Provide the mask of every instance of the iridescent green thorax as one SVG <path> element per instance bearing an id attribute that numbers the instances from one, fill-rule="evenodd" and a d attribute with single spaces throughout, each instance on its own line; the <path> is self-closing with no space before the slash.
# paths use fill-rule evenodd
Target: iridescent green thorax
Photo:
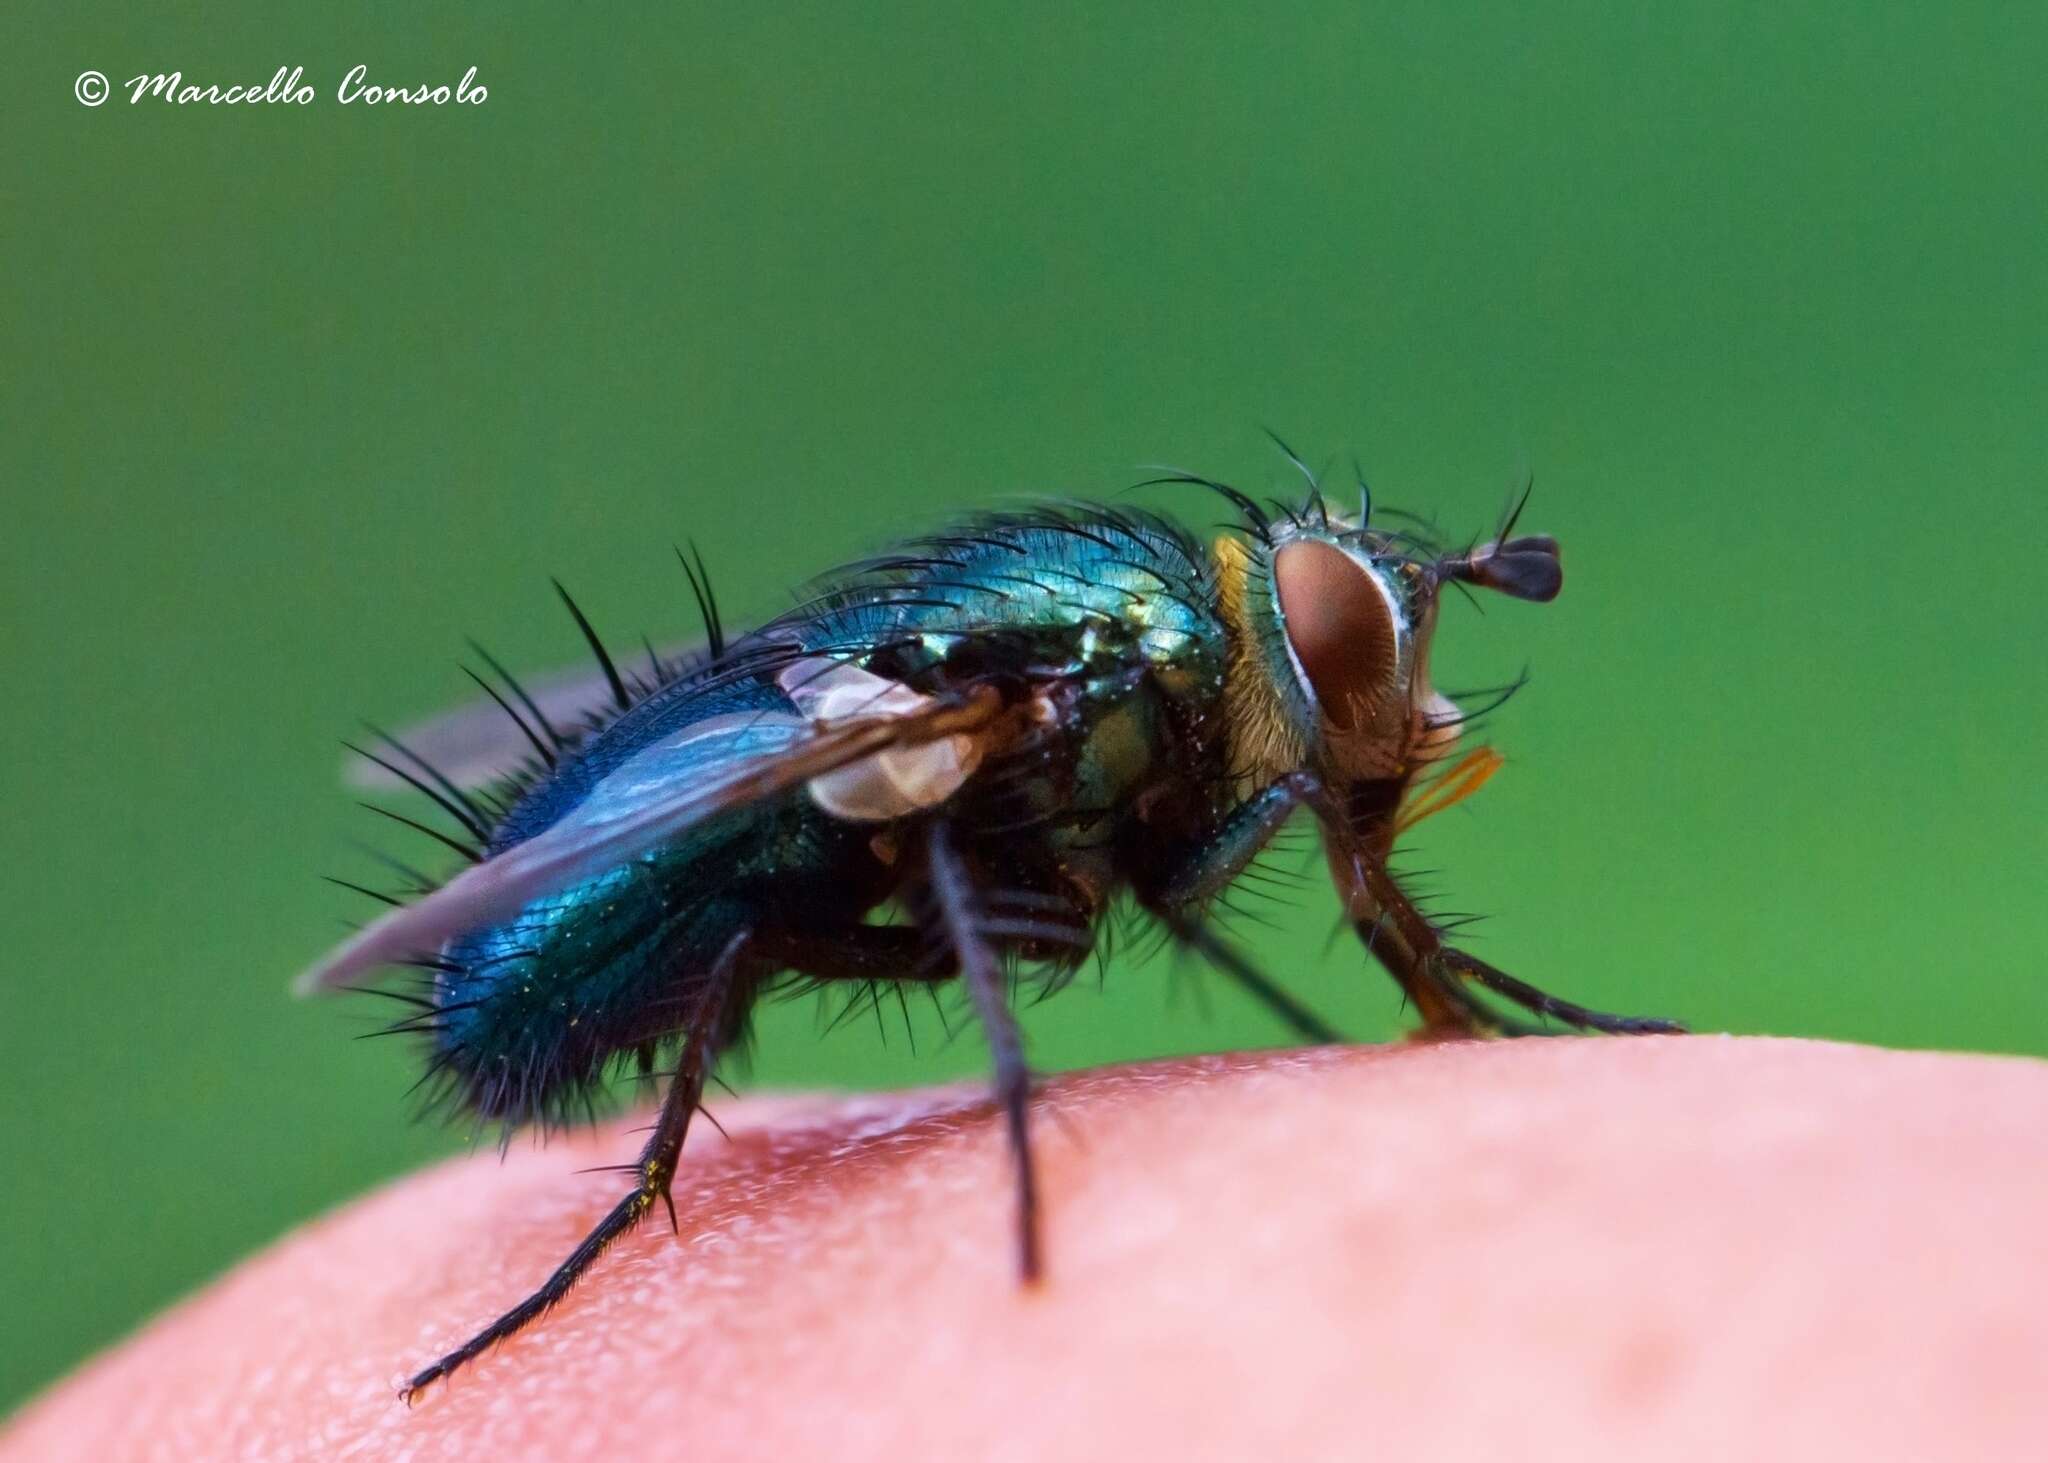
<path id="1" fill-rule="evenodd" d="M 1199 699 L 1220 691 L 1224 639 L 1201 551 L 1177 527 L 1149 516 L 1094 511 L 1088 515 L 1045 513 L 987 517 L 963 532 L 917 541 L 906 553 L 874 561 L 841 581 L 826 581 L 823 609 L 803 611 L 765 629 L 767 637 L 784 629 L 808 649 L 820 653 L 859 649 L 867 662 L 893 665 L 902 677 L 991 654 L 990 640 L 1006 641 L 1039 668 L 1123 678 L 1136 663 L 1147 667 L 1170 695 Z"/>
<path id="2" fill-rule="evenodd" d="M 1003 804 L 986 816 L 1030 827 L 1070 893 L 1098 907 L 1113 890 L 1112 831 L 1167 783 L 1200 773 L 1219 750 L 1227 639 L 1208 569 L 1195 542 L 1165 520 L 1108 509 L 987 517 L 965 531 L 916 543 L 907 554 L 879 561 L 826 594 L 846 602 L 792 626 L 807 651 L 851 655 L 864 670 L 930 693 L 994 672 L 1062 684 L 1057 735 L 1048 727 L 1043 746 L 1019 754 L 998 780 Z M 1185 796 L 1208 797 L 1207 786 Z"/>

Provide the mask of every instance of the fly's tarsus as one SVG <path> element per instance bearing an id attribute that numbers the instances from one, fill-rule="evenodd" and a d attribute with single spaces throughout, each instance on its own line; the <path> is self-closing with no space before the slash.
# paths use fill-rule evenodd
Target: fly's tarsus
<path id="1" fill-rule="evenodd" d="M 1687 1028 L 1678 1022 L 1662 1018 L 1617 1015 L 1594 1010 L 1551 995 L 1463 951 L 1445 947 L 1438 958 L 1451 973 L 1470 980 L 1535 1015 L 1554 1020 L 1579 1030 L 1621 1035 L 1685 1034 Z"/>

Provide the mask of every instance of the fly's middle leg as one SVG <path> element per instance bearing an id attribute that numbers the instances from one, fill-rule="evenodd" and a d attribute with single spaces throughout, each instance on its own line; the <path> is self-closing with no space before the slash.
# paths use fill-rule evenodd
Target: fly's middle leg
<path id="1" fill-rule="evenodd" d="M 1166 928 L 1178 944 L 1197 953 L 1262 1004 L 1301 1039 L 1314 1045 L 1342 1042 L 1342 1034 L 1214 932 L 1201 918 L 1198 910 L 1239 878 L 1268 846 L 1297 808 L 1319 796 L 1321 786 L 1311 775 L 1298 773 L 1279 779 L 1248 798 L 1205 835 L 1157 857 L 1139 886 L 1140 901 Z"/>
<path id="2" fill-rule="evenodd" d="M 956 845 L 952 824 L 937 818 L 927 829 L 924 847 L 933 934 L 952 953 L 992 1052 L 996 1097 L 1005 1117 L 1016 1183 L 1018 1256 L 1021 1277 L 1028 1283 L 1037 1281 L 1043 1269 L 1036 1168 L 1029 1135 L 1030 1073 L 995 943 L 987 930 L 988 919 L 969 866 Z"/>

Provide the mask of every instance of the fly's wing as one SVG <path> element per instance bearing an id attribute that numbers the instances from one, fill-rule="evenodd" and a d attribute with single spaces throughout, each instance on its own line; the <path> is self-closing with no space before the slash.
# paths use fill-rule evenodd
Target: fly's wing
<path id="1" fill-rule="evenodd" d="M 1000 735 L 1001 697 L 991 688 L 979 688 L 958 699 L 917 698 L 916 706 L 820 721 L 773 711 L 729 714 L 698 722 L 630 757 L 597 785 L 585 800 L 544 831 L 458 874 L 434 892 L 376 919 L 299 977 L 294 988 L 303 993 L 341 986 L 378 967 L 433 954 L 458 935 L 509 917 L 532 901 L 643 854 L 709 817 L 790 791 L 896 753 L 964 739 L 977 744 Z"/>
<path id="2" fill-rule="evenodd" d="M 457 786 L 467 789 L 485 786 L 515 768 L 531 751 L 531 742 L 506 705 L 486 695 L 405 728 L 389 739 L 415 762 L 428 764 Z M 585 664 L 519 679 L 514 695 L 518 707 L 558 728 L 581 728 L 587 712 L 613 704 L 606 674 Z M 367 790 L 390 791 L 402 789 L 406 783 L 391 769 L 362 757 L 350 757 L 343 768 L 345 782 Z M 706 646 L 700 640 L 659 647 L 652 654 L 663 672 L 702 659 Z"/>

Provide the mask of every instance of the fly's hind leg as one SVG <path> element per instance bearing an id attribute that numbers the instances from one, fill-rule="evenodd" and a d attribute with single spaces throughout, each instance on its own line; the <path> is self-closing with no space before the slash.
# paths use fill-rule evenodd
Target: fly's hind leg
<path id="1" fill-rule="evenodd" d="M 994 1058 L 995 1096 L 1005 1116 L 1016 1184 L 1019 1274 L 1028 1283 L 1037 1281 L 1043 1269 L 1037 1181 L 1028 1124 L 1031 1077 L 1016 1020 L 1009 1006 L 1003 970 L 987 928 L 989 922 L 968 865 L 956 847 L 950 823 L 938 818 L 928 828 L 924 849 L 931 906 L 930 922 L 934 934 L 955 958 Z"/>
<path id="2" fill-rule="evenodd" d="M 972 870 L 955 845 L 952 828 L 941 819 L 929 826 L 923 847 L 929 908 L 920 911 L 920 928 L 858 924 L 828 931 L 764 930 L 753 951 L 769 963 L 818 981 L 870 982 L 963 980 L 990 1046 L 995 1070 L 995 1095 L 1003 1111 L 1015 1174 L 1019 1267 L 1025 1281 L 1036 1281 L 1042 1269 L 1037 1180 L 1027 1123 L 1031 1078 L 1017 1024 L 1010 1009 L 996 942 L 1005 939 L 1075 949 L 1082 933 L 1079 923 L 1000 916 L 991 912 L 989 897 L 976 886 Z"/>
<path id="3" fill-rule="evenodd" d="M 704 981 L 702 998 L 694 1005 L 681 1056 L 650 1137 L 633 1169 L 639 1180 L 535 1292 L 468 1341 L 413 1376 L 400 1394 L 408 1405 L 435 1382 L 446 1377 L 551 1310 L 614 1242 L 631 1230 L 657 1202 L 668 1206 L 672 1224 L 675 1216 L 669 1190 L 691 1118 L 697 1110 L 721 1034 L 735 1009 L 733 995 L 741 978 L 739 966 L 749 936 L 744 931 L 730 941 Z"/>

